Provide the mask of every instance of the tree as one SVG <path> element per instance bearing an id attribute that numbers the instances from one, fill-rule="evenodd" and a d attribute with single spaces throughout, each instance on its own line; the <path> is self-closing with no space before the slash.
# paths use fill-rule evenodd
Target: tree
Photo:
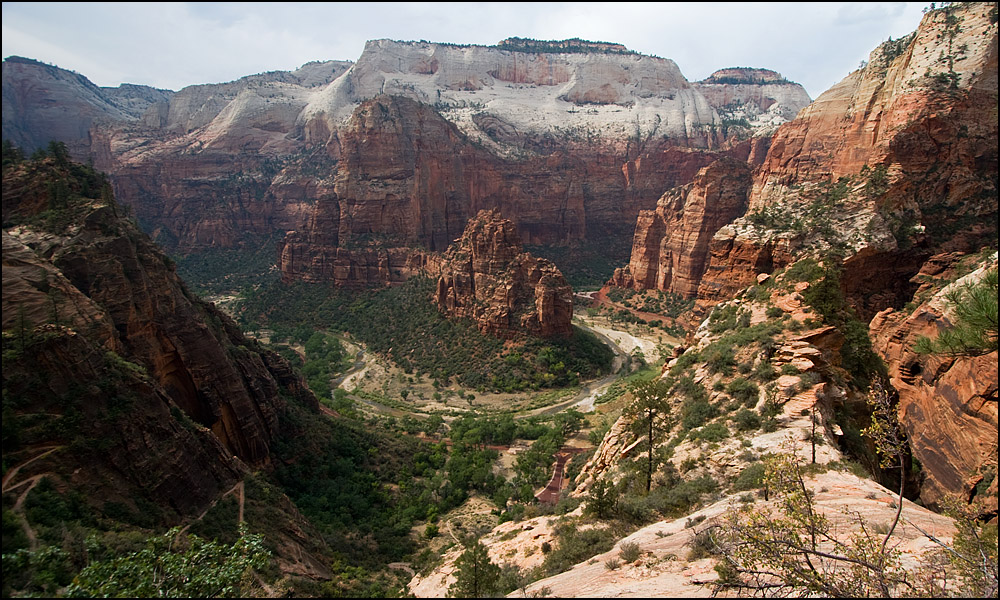
<path id="1" fill-rule="evenodd" d="M 982 278 L 977 282 L 960 286 L 945 294 L 955 317 L 955 325 L 940 332 L 934 340 L 921 335 L 912 349 L 919 354 L 944 354 L 954 356 L 976 356 L 997 351 L 998 345 L 998 271 L 996 267 L 986 271 Z"/>
<path id="2" fill-rule="evenodd" d="M 930 563 L 922 569 L 905 568 L 892 537 L 901 518 L 903 501 L 901 481 L 893 522 L 882 534 L 859 516 L 854 519 L 856 534 L 844 535 L 818 508 L 806 483 L 801 461 L 793 455 L 779 454 L 765 460 L 765 489 L 771 490 L 775 506 L 749 507 L 731 511 L 711 535 L 714 548 L 720 553 L 718 589 L 770 596 L 819 595 L 834 597 L 969 596 L 995 597 L 997 592 L 997 546 L 996 525 L 977 523 L 974 509 L 956 514 L 958 533 L 950 546 L 924 532 L 925 536 L 940 546 L 942 552 L 928 557 Z M 868 395 L 873 409 L 872 425 L 862 433 L 873 441 L 885 467 L 895 464 L 902 468 L 906 442 L 889 392 L 876 381 Z M 942 568 L 950 562 L 951 570 Z"/>
<path id="3" fill-rule="evenodd" d="M 605 479 L 598 479 L 593 482 L 589 491 L 588 501 L 585 508 L 585 513 L 593 515 L 600 519 L 606 519 L 611 517 L 617 505 L 618 497 L 618 492 L 613 484 Z"/>
<path id="4" fill-rule="evenodd" d="M 65 143 L 60 141 L 53 140 L 48 143 L 48 155 L 54 159 L 57 165 L 65 167 L 69 165 L 69 152 Z"/>
<path id="5" fill-rule="evenodd" d="M 462 541 L 466 549 L 456 562 L 456 582 L 449 588 L 448 595 L 452 597 L 471 597 L 475 598 L 492 596 L 498 593 L 501 573 L 501 568 L 490 561 L 487 548 L 473 537 L 469 537 Z"/>
<path id="6" fill-rule="evenodd" d="M 646 435 L 647 441 L 646 493 L 649 494 L 656 458 L 656 446 L 658 434 L 669 429 L 669 421 L 670 407 L 667 400 L 672 381 L 668 379 L 656 379 L 634 384 L 631 389 L 633 402 L 626 407 L 625 414 L 633 419 L 632 430 L 637 435 Z"/>
<path id="7" fill-rule="evenodd" d="M 92 563 L 83 569 L 66 591 L 70 597 L 247 597 L 252 590 L 253 572 L 265 566 L 270 555 L 264 547 L 263 536 L 249 533 L 245 524 L 240 524 L 240 538 L 231 545 L 205 540 L 192 535 L 176 540 L 180 528 L 175 528 L 163 535 L 149 538 L 146 548 L 127 555 Z"/>

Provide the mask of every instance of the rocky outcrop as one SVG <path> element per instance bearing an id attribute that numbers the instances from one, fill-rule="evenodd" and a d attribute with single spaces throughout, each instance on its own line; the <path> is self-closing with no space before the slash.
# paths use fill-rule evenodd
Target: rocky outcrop
<path id="1" fill-rule="evenodd" d="M 90 131 L 92 126 L 104 122 L 116 122 L 120 123 L 136 121 L 150 106 L 169 100 L 172 92 L 144 86 L 127 84 L 114 88 L 100 88 L 82 75 L 29 59 L 12 56 L 2 62 L 2 137 L 30 153 L 54 140 L 64 142 L 75 157 L 87 157 L 90 146 Z"/>
<path id="2" fill-rule="evenodd" d="M 542 337 L 568 336 L 572 334 L 572 289 L 557 268 L 548 260 L 536 258 L 522 251 L 520 239 L 512 222 L 502 218 L 499 210 L 481 212 L 469 222 L 463 235 L 445 254 L 434 299 L 440 310 L 450 317 L 473 319 L 482 333 L 508 338 L 525 333 Z"/>
<path id="3" fill-rule="evenodd" d="M 799 111 L 810 104 L 811 100 L 803 87 L 786 79 L 779 73 L 765 69 L 743 68 L 729 68 L 716 71 L 706 79 L 692 84 L 720 115 L 722 132 L 727 138 L 733 136 L 770 136 L 778 126 L 795 118 Z"/>
<path id="4" fill-rule="evenodd" d="M 724 159 L 715 162 L 699 171 L 691 183 L 667 191 L 659 200 L 655 210 L 639 212 L 631 259 L 628 266 L 615 272 L 611 284 L 623 287 L 664 290 L 690 299 L 696 295 L 709 258 L 709 242 L 719 229 L 744 213 L 750 182 L 750 170 L 746 163 L 730 159 Z"/>
<path id="5" fill-rule="evenodd" d="M 72 328 L 87 336 L 90 344 L 115 352 L 145 369 L 158 397 L 187 415 L 194 422 L 211 431 L 230 457 L 235 455 L 251 466 L 264 466 L 270 461 L 269 449 L 278 431 L 278 417 L 284 402 L 278 393 L 283 390 L 314 406 L 316 402 L 282 359 L 262 350 L 256 343 L 246 339 L 225 315 L 190 295 L 163 253 L 116 212 L 114 202 L 89 198 L 71 184 L 74 194 L 46 230 L 30 219 L 4 231 L 4 325 L 30 330 L 44 322 Z M 61 178 L 72 181 L 69 170 L 48 159 L 43 163 L 26 164 L 5 170 L 4 189 L 34 189 L 22 180 L 34 178 Z M 5 194 L 4 204 L 15 220 L 30 216 Z"/>
<path id="6" fill-rule="evenodd" d="M 853 306 L 866 318 L 889 305 L 900 309 L 914 291 L 910 281 L 928 256 L 943 251 L 977 251 L 983 245 L 996 244 L 997 147 L 997 24 L 990 19 L 990 4 L 966 3 L 928 12 L 915 34 L 887 43 L 873 51 L 867 63 L 802 110 L 796 119 L 779 127 L 765 159 L 755 174 L 747 214 L 716 234 L 702 301 L 709 304 L 732 292 L 728 282 L 744 285 L 762 271 L 789 263 L 788 255 L 834 249 L 846 257 L 841 282 Z"/>
<path id="7" fill-rule="evenodd" d="M 57 502 L 72 502 L 74 514 L 87 514 L 87 530 L 154 531 L 199 520 L 225 496 L 238 493 L 240 522 L 245 508 L 251 528 L 262 521 L 252 516 L 263 501 L 248 482 L 262 483 L 251 472 L 274 469 L 280 441 L 291 436 L 288 414 L 319 414 L 318 402 L 288 361 L 245 337 L 225 314 L 188 293 L 168 258 L 120 212 L 101 175 L 82 165 L 49 159 L 4 165 L 3 198 L 4 209 L 2 298 L 4 462 L 11 467 L 4 475 L 4 502 L 16 494 L 18 506 L 38 482 L 52 487 Z M 320 536 L 286 496 L 274 489 L 267 491 L 267 536 L 279 568 L 291 574 L 328 579 L 328 552 Z M 42 519 L 19 509 L 17 516 L 31 539 Z M 45 527 L 74 517 L 44 511 Z"/>
<path id="8" fill-rule="evenodd" d="M 948 291 L 980 279 L 987 268 L 996 268 L 996 254 L 979 269 L 943 287 L 943 283 L 955 277 L 953 266 L 960 257 L 953 254 L 936 256 L 916 278 L 921 292 L 942 288 L 910 312 L 887 309 L 877 314 L 870 324 L 873 347 L 884 357 L 893 386 L 899 393 L 899 416 L 907 431 L 912 452 L 921 465 L 924 479 L 920 498 L 929 506 L 941 506 L 942 500 L 951 495 L 971 501 L 974 497 L 984 500 L 986 509 L 995 517 L 997 509 L 997 433 L 998 429 L 997 352 L 967 357 L 918 354 L 912 350 L 919 335 L 934 337 L 953 322 L 953 310 L 946 298 Z"/>

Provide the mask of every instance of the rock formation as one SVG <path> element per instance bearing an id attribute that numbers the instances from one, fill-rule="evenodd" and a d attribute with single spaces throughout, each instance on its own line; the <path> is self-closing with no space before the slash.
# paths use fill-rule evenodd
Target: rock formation
<path id="1" fill-rule="evenodd" d="M 613 285 L 638 289 L 655 289 L 667 291 L 689 299 L 696 295 L 709 258 L 709 243 L 720 228 L 744 213 L 750 182 L 750 169 L 745 163 L 731 159 L 721 159 L 700 170 L 691 183 L 667 191 L 659 200 L 654 211 L 641 211 L 637 222 L 630 265 L 616 271 L 612 280 Z"/>
<path id="2" fill-rule="evenodd" d="M 440 309 L 448 316 L 473 319 L 482 333 L 508 338 L 525 332 L 539 337 L 569 336 L 572 332 L 572 289 L 554 264 L 523 252 L 520 240 L 512 222 L 502 218 L 499 211 L 495 209 L 481 212 L 470 220 L 462 237 L 445 253 L 434 299 Z"/>
<path id="3" fill-rule="evenodd" d="M 909 312 L 888 308 L 876 315 L 870 326 L 874 347 L 885 359 L 892 385 L 899 393 L 899 411 L 901 422 L 905 425 L 914 457 L 919 460 L 924 478 L 920 497 L 927 506 L 940 506 L 944 498 L 952 494 L 970 501 L 975 498 L 985 499 L 987 512 L 995 518 L 997 509 L 997 351 L 978 356 L 925 355 L 914 352 L 913 347 L 918 336 L 936 337 L 939 332 L 952 324 L 953 310 L 946 298 L 948 291 L 979 280 L 986 269 L 996 268 L 996 253 L 974 272 L 956 279 L 955 267 L 960 255 L 937 255 L 917 276 L 919 296 L 932 295 Z"/>
<path id="4" fill-rule="evenodd" d="M 169 101 L 172 92 L 139 85 L 124 84 L 116 88 L 102 88 L 95 85 L 82 75 L 29 59 L 14 56 L 4 59 L 2 66 L 3 102 L 2 137 L 30 153 L 54 140 L 64 142 L 75 156 L 85 157 L 89 155 L 91 127 L 101 123 L 132 122 L 138 120 L 149 107 Z"/>
<path id="5" fill-rule="evenodd" d="M 863 319 L 888 306 L 899 308 L 909 300 L 916 287 L 909 282 L 929 255 L 944 251 L 973 251 L 996 241 L 997 117 L 997 25 L 989 15 L 991 5 L 970 3 L 929 12 L 914 35 L 885 43 L 873 51 L 866 65 L 826 92 L 777 131 L 760 166 L 755 170 L 746 215 L 719 229 L 709 244 L 710 258 L 698 291 L 701 309 L 726 298 L 754 281 L 757 275 L 785 266 L 798 256 L 833 249 L 845 256 L 842 287 Z M 735 72 L 736 76 L 768 81 L 768 73 Z"/>
<path id="6" fill-rule="evenodd" d="M 779 73 L 765 69 L 741 68 L 729 68 L 716 71 L 706 79 L 692 84 L 719 114 L 721 121 L 722 134 L 727 137 L 735 134 L 744 136 L 769 137 L 779 125 L 795 118 L 798 112 L 810 104 L 811 100 L 802 86 L 786 79 Z"/>
<path id="7" fill-rule="evenodd" d="M 387 248 L 423 249 L 441 252 L 463 232 L 466 222 L 480 210 L 498 208 L 514 222 L 525 244 L 557 244 L 584 240 L 623 239 L 632 229 L 639 209 L 650 204 L 667 187 L 690 180 L 698 170 L 726 153 L 746 158 L 747 145 L 721 153 L 656 146 L 627 161 L 605 146 L 576 143 L 557 147 L 534 160 L 505 160 L 472 141 L 431 107 L 402 97 L 380 96 L 362 104 L 339 134 L 339 160 L 333 184 L 326 188 L 326 196 L 317 201 L 307 222 L 284 240 L 281 252 L 282 274 L 287 279 L 344 281 L 343 267 L 357 265 L 353 272 L 377 275 L 376 264 L 364 256 L 372 243 L 383 254 Z M 392 279 L 376 278 L 371 283 L 384 283 Z M 334 263 L 340 270 L 331 277 Z"/>
<path id="8" fill-rule="evenodd" d="M 315 407 L 317 402 L 285 360 L 243 337 L 233 323 L 213 306 L 191 296 L 175 273 L 169 259 L 128 221 L 118 216 L 115 204 L 99 197 L 100 176 L 86 175 L 95 181 L 80 188 L 80 165 L 60 165 L 51 158 L 4 169 L 4 210 L 3 329 L 21 332 L 23 351 L 55 369 L 45 385 L 57 399 L 77 384 L 89 391 L 108 369 L 120 372 L 120 382 L 140 418 L 121 427 L 125 433 L 109 437 L 117 467 L 131 474 L 133 467 L 167 458 L 177 468 L 139 473 L 147 489 L 170 488 L 164 498 L 179 507 L 190 507 L 209 498 L 246 466 L 267 466 L 286 394 Z M 52 189 L 38 181 L 68 180 L 69 200 L 40 221 L 33 191 Z M 110 410 L 116 396 L 110 393 L 87 410 Z M 39 326 L 52 332 L 39 347 L 29 344 Z M 182 471 L 211 462 L 222 470 L 214 474 Z M 213 478 L 212 486 L 192 483 L 191 478 Z M 5 360 L 5 379 L 16 376 Z M 51 197 L 45 208 L 55 206 Z"/>
<path id="9" fill-rule="evenodd" d="M 511 39 L 495 47 L 378 40 L 369 42 L 357 63 L 335 62 L 311 63 L 293 72 L 264 73 L 222 84 L 200 85 L 158 95 L 125 85 L 119 93 L 94 86 L 80 76 L 28 61 L 5 64 L 4 132 L 36 122 L 57 139 L 66 108 L 56 117 L 38 108 L 71 93 L 33 86 L 37 93 L 16 106 L 17 91 L 38 81 L 46 69 L 65 79 L 79 80 L 107 116 L 75 119 L 72 152 L 111 174 L 117 195 L 159 243 L 183 253 L 259 242 L 289 230 L 304 232 L 315 204 L 331 198 L 335 179 L 344 217 L 338 226 L 344 239 L 404 235 L 402 243 L 440 252 L 463 231 L 465 221 L 480 209 L 498 207 L 516 223 L 526 244 L 563 244 L 612 238 L 625 242 L 640 208 L 650 209 L 665 189 L 684 183 L 718 156 L 701 152 L 728 146 L 733 156 L 761 155 L 760 142 L 725 142 L 718 113 L 670 60 L 640 55 L 615 44 Z M 399 97 L 379 104 L 388 114 L 367 113 L 366 100 L 382 95 Z M 379 217 L 382 205 L 410 205 L 397 219 Z M 294 262 L 301 267 L 324 259 L 305 257 Z M 290 239 L 291 247 L 308 252 L 301 239 Z M 396 147 L 403 150 L 391 163 L 383 161 Z M 321 270 L 300 274 L 309 280 L 322 277 Z M 369 264 L 365 258 L 351 257 L 348 264 Z M 293 268 L 285 277 L 301 277 Z M 379 126 L 398 120 L 398 127 Z M 315 252 L 329 256 L 329 247 Z"/>

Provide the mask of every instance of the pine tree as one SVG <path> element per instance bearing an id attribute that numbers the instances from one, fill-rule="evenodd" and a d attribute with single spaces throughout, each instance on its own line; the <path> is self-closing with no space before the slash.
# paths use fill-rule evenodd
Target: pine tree
<path id="1" fill-rule="evenodd" d="M 980 281 L 961 286 L 946 295 L 955 317 L 955 326 L 944 330 L 933 340 L 921 335 L 912 349 L 921 354 L 944 354 L 954 356 L 976 356 L 997 351 L 998 345 L 998 270 L 994 267 L 986 272 Z"/>
<path id="2" fill-rule="evenodd" d="M 457 580 L 449 589 L 449 597 L 468 597 L 475 598 L 492 596 L 497 594 L 501 575 L 501 569 L 491 561 L 486 547 L 479 541 L 469 538 L 463 542 L 466 549 L 456 562 L 456 574 Z"/>

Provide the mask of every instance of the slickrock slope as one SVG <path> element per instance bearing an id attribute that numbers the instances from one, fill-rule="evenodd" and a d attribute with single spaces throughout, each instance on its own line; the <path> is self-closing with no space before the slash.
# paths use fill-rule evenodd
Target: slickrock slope
<path id="1" fill-rule="evenodd" d="M 469 222 L 463 235 L 445 254 L 434 300 L 447 316 L 472 318 L 482 332 L 501 337 L 512 337 L 524 332 L 543 337 L 568 336 L 572 334 L 572 290 L 554 264 L 522 251 L 520 239 L 512 222 L 502 218 L 500 212 L 496 209 L 481 212 Z"/>
<path id="2" fill-rule="evenodd" d="M 715 556 L 694 558 L 700 535 L 713 526 L 723 523 L 728 515 L 745 506 L 740 499 L 730 496 L 684 517 L 659 521 L 645 526 L 620 541 L 609 551 L 598 554 L 560 574 L 537 581 L 507 597 L 515 598 L 533 594 L 567 598 L 575 597 L 604 598 L 621 597 L 642 598 L 671 597 L 675 598 L 714 597 L 713 585 L 718 579 Z M 882 486 L 847 472 L 828 471 L 806 479 L 807 486 L 812 491 L 817 511 L 830 521 L 836 530 L 844 533 L 860 531 L 852 516 L 860 516 L 869 523 L 890 523 L 895 515 L 893 494 Z M 921 557 L 938 548 L 915 527 L 948 541 L 956 530 L 949 519 L 904 499 L 903 517 L 906 524 L 899 528 L 897 537 L 904 564 L 910 567 L 918 563 Z M 640 548 L 640 557 L 631 563 L 621 559 L 623 548 L 631 543 Z M 607 565 L 615 560 L 620 566 L 611 570 Z M 754 500 L 755 507 L 765 502 L 759 498 Z M 501 563 L 501 554 L 495 558 Z"/>
<path id="3" fill-rule="evenodd" d="M 641 290 L 646 289 L 665 290 L 688 299 L 696 296 L 709 256 L 709 242 L 719 229 L 744 213 L 750 184 L 750 168 L 744 163 L 730 159 L 721 159 L 700 170 L 691 183 L 667 191 L 659 200 L 654 211 L 641 211 L 637 222 L 630 265 L 616 271 L 611 281 L 613 285 Z"/>
<path id="4" fill-rule="evenodd" d="M 885 358 L 893 386 L 899 393 L 899 408 L 902 422 L 906 425 L 912 451 L 922 466 L 925 479 L 921 488 L 921 498 L 928 506 L 939 506 L 943 498 L 950 494 L 967 499 L 980 498 L 986 500 L 986 511 L 997 515 L 997 352 L 974 357 L 952 357 L 944 355 L 920 355 L 911 350 L 919 335 L 934 337 L 954 320 L 953 310 L 945 297 L 948 291 L 981 279 L 985 270 L 997 267 L 996 253 L 979 269 L 942 287 L 941 284 L 955 278 L 953 265 L 959 257 L 949 254 L 935 257 L 916 278 L 922 283 L 919 295 L 942 288 L 910 312 L 887 309 L 875 316 L 870 326 L 875 349 Z"/>

